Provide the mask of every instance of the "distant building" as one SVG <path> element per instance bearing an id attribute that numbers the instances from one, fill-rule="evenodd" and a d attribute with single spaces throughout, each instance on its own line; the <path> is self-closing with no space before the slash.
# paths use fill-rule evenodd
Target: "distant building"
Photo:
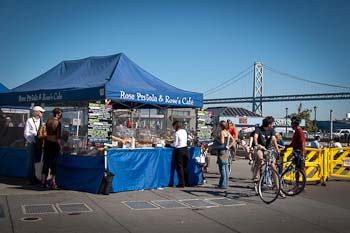
<path id="1" fill-rule="evenodd" d="M 333 131 L 335 131 L 339 129 L 350 129 L 350 121 L 344 120 L 339 120 L 341 121 L 335 120 L 337 121 L 333 121 Z M 316 124 L 318 129 L 323 131 L 330 132 L 330 121 L 321 121 L 317 120 Z"/>
<path id="2" fill-rule="evenodd" d="M 253 112 L 243 108 L 239 107 L 213 107 L 205 109 L 212 112 L 213 124 L 214 128 L 219 122 L 219 121 L 223 120 L 227 121 L 229 119 L 235 124 L 238 131 L 248 132 L 253 131 L 256 125 L 261 125 L 263 120 L 265 116 L 261 116 Z M 292 131 L 290 119 L 280 118 L 275 118 L 275 131 L 286 135 L 286 131 Z M 305 120 L 302 120 L 300 125 L 305 127 Z"/>
<path id="3" fill-rule="evenodd" d="M 239 130 L 253 127 L 258 124 L 261 124 L 262 120 L 265 117 L 262 117 L 255 113 L 246 109 L 238 107 L 213 107 L 205 109 L 212 112 L 213 124 L 215 126 L 222 120 L 228 121 L 226 120 L 230 119 L 236 126 L 237 130 Z"/>

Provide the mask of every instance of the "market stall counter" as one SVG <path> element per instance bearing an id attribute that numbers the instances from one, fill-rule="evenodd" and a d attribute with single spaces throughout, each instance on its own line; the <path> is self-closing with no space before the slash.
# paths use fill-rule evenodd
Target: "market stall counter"
<path id="1" fill-rule="evenodd" d="M 107 158 L 108 168 L 114 175 L 111 192 L 116 192 L 149 189 L 153 189 L 162 187 L 173 186 L 178 184 L 177 174 L 175 168 L 175 164 L 172 158 L 173 148 L 142 148 L 138 149 L 109 149 L 107 152 Z M 195 158 L 200 156 L 200 147 L 191 147 L 189 150 L 190 156 L 188 165 L 189 173 L 189 185 L 197 185 L 202 183 L 202 171 L 200 165 L 197 161 L 199 160 Z"/>
<path id="2" fill-rule="evenodd" d="M 152 189 L 177 185 L 178 181 L 174 162 L 172 158 L 173 148 L 138 148 L 134 149 L 107 149 L 107 160 L 108 170 L 114 174 L 112 185 L 111 192 L 131 191 L 135 190 Z M 99 189 L 104 173 L 104 156 L 60 155 L 56 174 L 56 178 L 58 186 L 64 189 L 97 193 Z M 190 156 L 188 165 L 189 173 L 189 185 L 197 185 L 202 183 L 202 172 L 200 164 L 197 162 L 200 155 L 200 147 L 189 147 Z"/>
<path id="3" fill-rule="evenodd" d="M 64 154 L 60 156 L 57 164 L 56 179 L 58 186 L 63 189 L 88 192 L 93 193 L 98 193 L 105 171 L 105 157 L 107 159 L 108 168 L 114 175 L 111 192 L 118 192 L 135 190 L 150 189 L 177 185 L 178 181 L 174 163 L 172 159 L 173 148 L 138 148 L 134 149 L 108 149 L 106 157 L 102 155 L 74 155 Z M 4 148 L 0 148 L 0 175 L 4 176 L 25 177 L 27 173 L 27 166 L 26 166 L 28 155 L 26 149 Z M 190 156 L 188 165 L 189 171 L 189 185 L 197 185 L 202 183 L 202 172 L 200 164 L 197 162 L 200 155 L 200 147 L 189 147 Z"/>
<path id="4" fill-rule="evenodd" d="M 104 173 L 104 156 L 93 156 L 71 155 L 61 155 L 58 160 L 56 172 L 56 181 L 59 188 L 70 190 L 81 191 L 93 193 L 98 193 L 99 189 Z"/>
<path id="5" fill-rule="evenodd" d="M 26 167 L 28 154 L 26 149 L 24 148 L 0 148 L 0 176 L 19 177 L 25 177 L 27 174 L 27 165 Z"/>

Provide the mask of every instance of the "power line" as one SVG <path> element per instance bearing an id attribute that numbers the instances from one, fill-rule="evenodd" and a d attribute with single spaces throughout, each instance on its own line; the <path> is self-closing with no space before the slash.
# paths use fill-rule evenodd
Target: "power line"
<path id="1" fill-rule="evenodd" d="M 325 83 L 314 81 L 307 79 L 299 77 L 277 70 L 266 65 L 263 66 L 266 68 L 266 69 L 281 75 L 286 76 L 292 79 L 293 79 L 310 83 L 324 86 L 340 88 L 346 89 L 350 89 L 350 87 L 346 86 L 342 86 L 331 84 Z"/>
<path id="2" fill-rule="evenodd" d="M 204 91 L 204 95 L 210 95 L 217 92 L 221 90 L 228 85 L 230 85 L 236 82 L 245 77 L 253 71 L 251 69 L 253 65 L 251 65 L 236 75 L 229 79 L 225 81 L 224 81 L 220 84 L 208 90 Z"/>

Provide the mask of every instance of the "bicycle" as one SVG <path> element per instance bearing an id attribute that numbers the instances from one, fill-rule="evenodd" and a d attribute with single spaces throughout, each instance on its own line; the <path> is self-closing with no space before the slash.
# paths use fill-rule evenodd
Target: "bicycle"
<path id="1" fill-rule="evenodd" d="M 301 163 L 303 158 L 302 157 L 300 153 L 300 150 L 293 150 L 293 151 L 291 155 L 291 161 L 287 161 L 286 163 L 290 163 L 286 165 L 285 169 L 281 171 L 280 175 L 281 185 L 281 190 L 285 195 L 290 196 L 294 196 L 298 194 L 304 190 L 306 183 L 306 176 L 305 171 L 301 169 L 296 167 L 297 164 Z"/>
<path id="2" fill-rule="evenodd" d="M 262 201 L 263 201 L 267 204 L 269 204 L 273 202 L 277 199 L 280 194 L 281 188 L 281 184 L 280 177 L 278 173 L 272 166 L 272 164 L 275 163 L 274 159 L 275 154 L 276 156 L 276 151 L 272 149 L 262 149 L 264 156 L 263 163 L 260 167 L 260 178 L 258 182 L 255 182 L 255 189 L 258 193 Z"/>

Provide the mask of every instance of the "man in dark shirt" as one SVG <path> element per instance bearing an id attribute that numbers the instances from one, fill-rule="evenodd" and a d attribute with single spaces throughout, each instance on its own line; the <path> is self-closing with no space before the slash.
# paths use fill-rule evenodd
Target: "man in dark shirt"
<path id="1" fill-rule="evenodd" d="M 272 147 L 272 144 L 276 149 L 278 154 L 279 152 L 277 141 L 275 136 L 274 125 L 274 119 L 272 116 L 268 116 L 262 120 L 262 126 L 256 128 L 254 133 L 253 140 L 255 146 L 254 147 L 254 151 L 256 162 L 256 164 L 254 168 L 254 172 L 253 177 L 254 181 L 258 181 L 259 180 L 259 176 L 258 171 L 261 165 L 263 158 L 263 151 L 264 149 L 268 149 Z"/>
<path id="2" fill-rule="evenodd" d="M 259 179 L 259 172 L 262 162 L 264 153 L 263 152 L 264 150 L 269 149 L 273 146 L 275 147 L 278 156 L 279 152 L 279 149 L 275 135 L 276 133 L 274 129 L 274 119 L 272 116 L 268 116 L 263 119 L 261 127 L 257 127 L 254 133 L 253 139 L 255 144 L 254 151 L 256 162 L 254 169 L 253 179 L 256 183 Z M 278 190 L 279 179 L 276 173 L 272 173 L 272 177 L 276 185 L 276 189 Z M 273 170 L 277 171 L 275 161 L 271 163 L 271 166 Z M 285 195 L 280 191 L 279 195 L 283 198 L 285 198 Z M 277 158 L 272 158 L 275 159 Z"/>

